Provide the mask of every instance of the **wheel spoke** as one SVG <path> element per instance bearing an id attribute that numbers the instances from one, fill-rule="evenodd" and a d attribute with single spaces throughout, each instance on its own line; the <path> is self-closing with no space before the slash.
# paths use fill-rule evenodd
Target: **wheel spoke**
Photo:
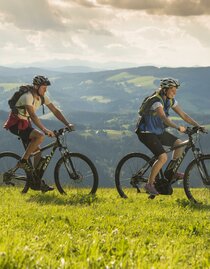
<path id="1" fill-rule="evenodd" d="M 24 192 L 24 193 L 28 191 L 28 187 L 26 183 L 27 179 L 26 175 L 24 170 L 19 168 L 17 170 L 16 165 L 17 163 L 20 158 L 19 156 L 13 153 L 9 152 L 5 152 L 0 154 L 0 181 L 2 185 L 4 184 L 12 186 L 16 186 L 21 188 L 22 192 Z"/>
<path id="2" fill-rule="evenodd" d="M 140 189 L 141 193 L 143 191 L 143 187 L 145 183 L 145 179 L 147 179 L 149 175 L 150 169 L 148 169 L 142 175 L 138 175 L 141 170 L 149 160 L 149 158 L 145 155 L 138 153 L 133 153 L 126 155 L 118 164 L 115 174 L 115 181 L 117 190 L 121 197 L 125 198 L 139 192 Z"/>
<path id="3" fill-rule="evenodd" d="M 98 175 L 95 167 L 91 161 L 85 156 L 81 154 L 77 153 L 72 153 L 68 156 L 70 156 L 70 160 L 66 159 L 66 162 L 62 157 L 58 162 L 55 169 L 55 182 L 58 189 L 61 193 L 67 193 L 68 191 L 85 194 L 94 193 L 96 192 L 98 185 Z M 66 166 L 69 170 L 67 172 Z M 72 165 L 70 165 L 73 164 L 73 168 Z"/>
<path id="4" fill-rule="evenodd" d="M 206 204 L 210 205 L 210 177 L 208 173 L 210 173 L 210 156 L 202 158 L 200 163 L 199 164 L 199 168 L 197 165 L 195 161 L 190 164 L 186 170 L 186 173 L 184 181 L 184 188 L 188 199 L 194 202 Z"/>

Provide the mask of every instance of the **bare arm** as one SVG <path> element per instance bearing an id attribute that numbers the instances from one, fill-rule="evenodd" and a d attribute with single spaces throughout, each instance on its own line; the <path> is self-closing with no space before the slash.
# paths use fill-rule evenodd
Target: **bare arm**
<path id="1" fill-rule="evenodd" d="M 180 131 L 181 132 L 185 132 L 186 130 L 187 129 L 183 126 L 179 126 L 169 119 L 166 115 L 164 111 L 162 106 L 159 106 L 159 107 L 155 109 L 155 110 L 157 114 L 167 126 L 174 128 Z"/>
<path id="2" fill-rule="evenodd" d="M 30 118 L 35 125 L 46 134 L 49 136 L 52 136 L 50 137 L 54 136 L 54 133 L 46 128 L 42 123 L 35 113 L 33 106 L 26 105 L 26 109 L 30 117 Z"/>
<path id="3" fill-rule="evenodd" d="M 179 126 L 177 125 L 168 118 L 165 113 L 162 106 L 159 106 L 159 107 L 155 109 L 155 110 L 157 114 L 167 126 L 177 129 L 179 129 Z"/>
<path id="4" fill-rule="evenodd" d="M 61 112 L 54 104 L 51 103 L 46 106 L 50 109 L 50 110 L 55 116 L 55 117 L 59 120 L 65 125 L 69 127 L 73 130 L 74 130 L 74 125 L 68 122 L 67 120 Z"/>
<path id="5" fill-rule="evenodd" d="M 200 126 L 199 123 L 198 123 L 194 120 L 186 113 L 180 108 L 181 107 L 177 105 L 177 106 L 172 109 L 186 122 L 194 126 Z"/>
<path id="6" fill-rule="evenodd" d="M 32 106 L 26 105 L 26 109 L 30 117 L 30 118 L 35 125 L 40 129 L 43 131 L 45 128 L 45 127 L 41 122 L 40 120 L 35 113 L 34 108 Z"/>

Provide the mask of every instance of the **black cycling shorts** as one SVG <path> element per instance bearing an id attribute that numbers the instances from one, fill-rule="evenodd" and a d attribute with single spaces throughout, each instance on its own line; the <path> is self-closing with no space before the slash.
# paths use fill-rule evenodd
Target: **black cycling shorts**
<path id="1" fill-rule="evenodd" d="M 158 156 L 166 152 L 163 146 L 163 145 L 166 146 L 170 147 L 174 146 L 175 141 L 178 139 L 177 137 L 165 131 L 163 134 L 159 135 L 158 135 L 151 133 L 144 133 L 138 132 L 137 134 L 140 141 L 147 147 L 148 147 L 155 156 Z"/>
<path id="2" fill-rule="evenodd" d="M 9 128 L 10 132 L 14 134 L 15 135 L 19 136 L 23 141 L 24 143 L 28 144 L 30 141 L 29 137 L 31 133 L 31 132 L 35 129 L 29 126 L 30 127 L 28 127 L 24 130 L 18 130 L 18 124 L 17 124 L 15 125 L 14 125 Z"/>

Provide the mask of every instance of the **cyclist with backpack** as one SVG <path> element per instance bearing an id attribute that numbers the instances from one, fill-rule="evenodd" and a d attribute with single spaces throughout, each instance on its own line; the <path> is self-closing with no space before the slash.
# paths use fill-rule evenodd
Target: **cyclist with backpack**
<path id="1" fill-rule="evenodd" d="M 67 120 L 61 112 L 50 100 L 46 94 L 47 88 L 51 84 L 48 78 L 43 76 L 35 76 L 33 79 L 33 85 L 21 86 L 19 90 L 13 96 L 8 102 L 10 106 L 11 110 L 9 117 L 4 126 L 8 130 L 15 135 L 19 136 L 27 147 L 26 146 L 26 150 L 21 159 L 18 163 L 18 167 L 23 168 L 27 172 L 32 171 L 32 167 L 28 160 L 31 154 L 37 152 L 34 158 L 34 167 L 36 167 L 41 157 L 41 153 L 38 153 L 40 144 L 43 142 L 45 135 L 50 137 L 54 137 L 54 132 L 46 128 L 36 114 L 36 110 L 42 105 L 46 105 L 56 118 L 72 130 L 74 129 L 74 125 L 68 122 Z M 45 191 L 49 191 L 54 189 L 49 186 L 43 181 L 41 181 L 40 190 Z M 40 130 L 32 128 L 31 121 L 37 126 Z"/>
<path id="2" fill-rule="evenodd" d="M 140 117 L 137 126 L 136 132 L 140 141 L 147 147 L 151 150 L 154 155 L 157 156 L 157 161 L 153 164 L 150 175 L 148 179 L 148 182 L 145 186 L 145 190 L 149 193 L 155 195 L 159 194 L 154 185 L 156 177 L 163 166 L 167 161 L 167 155 L 163 146 L 163 145 L 172 147 L 179 145 L 182 141 L 175 136 L 165 130 L 168 127 L 174 128 L 183 133 L 187 130 L 185 127 L 181 125 L 179 126 L 168 117 L 170 108 L 171 108 L 186 122 L 194 126 L 198 126 L 202 128 L 199 124 L 182 110 L 175 98 L 177 89 L 180 85 L 179 81 L 173 78 L 163 78 L 160 83 L 160 87 L 152 96 L 145 98 L 141 106 L 139 111 Z M 183 173 L 177 173 L 174 175 L 172 171 L 177 159 L 181 156 L 183 149 L 179 148 L 173 152 L 172 159 L 169 163 L 165 171 L 165 176 L 169 181 L 173 179 L 183 179 Z"/>

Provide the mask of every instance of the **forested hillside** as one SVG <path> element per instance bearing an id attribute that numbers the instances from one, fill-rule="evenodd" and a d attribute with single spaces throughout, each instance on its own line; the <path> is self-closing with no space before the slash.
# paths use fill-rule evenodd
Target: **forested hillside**
<path id="1" fill-rule="evenodd" d="M 210 93 L 209 89 L 210 81 L 210 67 L 196 68 L 167 68 L 145 67 L 85 73 L 64 73 L 62 70 L 52 71 L 35 68 L 29 68 L 15 69 L 0 67 L 0 123 L 2 127 L 9 111 L 7 101 L 14 91 L 22 84 L 30 84 L 33 76 L 38 74 L 42 74 L 48 76 L 52 83 L 48 91 L 49 96 L 64 113 L 76 126 L 76 132 L 69 134 L 67 140 L 71 146 L 71 150 L 83 152 L 92 158 L 98 168 L 102 185 L 113 186 L 113 176 L 116 165 L 120 158 L 125 154 L 131 151 L 146 151 L 145 147 L 139 142 L 134 132 L 138 108 L 144 97 L 150 94 L 158 87 L 160 78 L 171 76 L 180 80 L 181 86 L 177 96 L 177 100 L 184 110 L 201 123 L 209 127 L 210 111 Z M 1 128 L 0 132 L 1 136 L 0 146 L 1 150 L 13 150 L 21 154 L 20 143 L 17 139 Z M 52 115 L 46 111 L 46 115 L 42 116 L 40 109 L 40 115 L 43 119 L 46 126 L 53 129 L 60 128 L 61 124 L 52 119 Z M 205 147 L 206 152 L 210 151 L 209 135 L 202 137 L 201 142 Z M 181 120 L 171 113 L 175 120 Z M 48 174 L 49 177 L 52 178 L 52 174 Z M 186 139 L 185 135 L 180 136 Z M 179 135 L 177 131 L 175 135 Z"/>

